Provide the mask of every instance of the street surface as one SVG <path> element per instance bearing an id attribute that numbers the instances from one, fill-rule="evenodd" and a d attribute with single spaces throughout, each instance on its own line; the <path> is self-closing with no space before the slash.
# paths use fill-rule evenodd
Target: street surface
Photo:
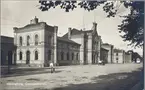
<path id="1" fill-rule="evenodd" d="M 50 73 L 50 69 L 48 68 L 25 68 L 13 69 L 11 70 L 11 74 L 6 76 L 7 77 L 2 77 L 1 82 L 1 87 L 6 90 L 52 90 L 131 90 L 132 87 L 138 83 L 141 78 L 140 78 L 142 66 L 142 64 L 137 64 L 132 63 L 128 64 L 106 64 L 105 66 L 91 65 L 84 65 L 70 66 L 66 66 L 56 67 L 56 72 L 54 73 Z"/>

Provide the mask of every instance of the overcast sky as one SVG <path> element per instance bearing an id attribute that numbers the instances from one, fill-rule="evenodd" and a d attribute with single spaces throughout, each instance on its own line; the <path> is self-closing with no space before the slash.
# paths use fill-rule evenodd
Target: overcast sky
<path id="1" fill-rule="evenodd" d="M 43 12 L 38 9 L 38 6 L 39 4 L 37 0 L 26 1 L 24 0 L 2 0 L 1 3 L 1 35 L 3 35 L 13 37 L 14 33 L 13 32 L 13 27 L 21 27 L 26 25 L 30 23 L 30 20 L 34 18 L 35 16 L 39 18 L 39 21 L 43 21 L 47 23 L 49 25 L 53 25 L 51 26 L 57 25 L 58 27 L 58 35 L 61 36 L 67 33 L 69 27 L 74 28 L 81 29 L 86 28 L 84 29 L 88 30 L 92 28 L 92 22 L 94 22 L 94 21 L 98 23 L 97 29 L 98 33 L 101 37 L 104 43 L 108 43 L 112 44 L 117 48 L 123 49 L 126 50 L 132 49 L 135 51 L 136 51 L 142 55 L 142 49 L 139 48 L 135 49 L 127 46 L 127 42 L 124 42 L 122 38 L 118 35 L 121 35 L 119 34 L 117 25 L 121 24 L 122 18 L 118 17 L 119 15 L 123 15 L 128 13 L 128 10 L 122 7 L 121 5 L 119 8 L 118 16 L 114 18 L 106 18 L 106 14 L 102 9 L 102 7 L 99 7 L 95 10 L 90 12 L 86 11 L 83 9 L 78 8 L 74 10 L 67 13 L 63 10 L 59 8 L 53 9 L 48 10 L 50 11 Z M 116 3 L 117 6 L 120 4 Z"/>

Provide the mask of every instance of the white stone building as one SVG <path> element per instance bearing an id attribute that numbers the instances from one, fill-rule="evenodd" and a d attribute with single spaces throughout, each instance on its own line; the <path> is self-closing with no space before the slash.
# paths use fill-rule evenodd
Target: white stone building
<path id="1" fill-rule="evenodd" d="M 69 28 L 69 30 L 67 34 L 66 34 L 62 37 L 58 37 L 57 35 L 58 27 L 56 26 L 51 26 L 46 24 L 46 22 L 39 22 L 37 17 L 36 19 L 36 17 L 29 22 L 31 23 L 23 27 L 17 28 L 19 27 L 13 27 L 15 35 L 14 38 L 14 43 L 17 47 L 16 52 L 16 63 L 19 64 L 24 64 L 32 66 L 35 65 L 42 66 L 48 66 L 50 61 L 53 61 L 55 65 L 61 65 L 88 64 L 95 64 L 100 58 L 100 57 L 101 37 L 98 35 L 97 30 L 97 24 L 95 23 L 93 23 L 93 28 L 90 30 L 85 30 L 85 31 L 73 29 Z"/>
<path id="2" fill-rule="evenodd" d="M 53 57 L 54 62 L 55 64 L 57 60 L 56 59 L 57 53 L 56 55 L 57 49 L 56 51 L 57 45 L 56 47 L 57 41 L 57 26 L 50 26 L 48 25 L 44 22 L 38 22 L 38 18 L 35 17 L 34 19 L 29 22 L 31 23 L 25 26 L 20 28 L 14 27 L 14 32 L 15 34 L 14 39 L 14 43 L 17 47 L 16 53 L 17 57 L 16 63 L 18 64 L 22 64 L 35 65 L 43 66 L 48 64 L 48 60 L 50 56 L 51 57 Z M 51 56 L 47 53 L 53 53 L 52 56 Z"/>

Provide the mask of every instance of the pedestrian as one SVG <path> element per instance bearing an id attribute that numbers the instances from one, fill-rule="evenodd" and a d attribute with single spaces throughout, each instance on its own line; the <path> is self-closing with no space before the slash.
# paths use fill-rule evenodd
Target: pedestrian
<path id="1" fill-rule="evenodd" d="M 53 62 L 51 60 L 49 67 L 50 65 L 51 73 L 53 73 L 55 71 Z"/>

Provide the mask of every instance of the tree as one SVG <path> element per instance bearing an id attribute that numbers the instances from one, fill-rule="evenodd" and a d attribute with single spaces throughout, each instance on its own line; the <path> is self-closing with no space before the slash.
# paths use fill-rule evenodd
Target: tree
<path id="1" fill-rule="evenodd" d="M 126 8 L 130 8 L 130 13 L 128 15 L 124 16 L 119 16 L 123 18 L 122 24 L 120 25 L 118 25 L 119 31 L 120 33 L 124 33 L 124 34 L 120 36 L 122 37 L 124 41 L 129 41 L 130 43 L 129 45 L 136 47 L 136 46 L 141 47 L 143 46 L 143 39 L 144 21 L 144 2 L 142 1 L 119 1 L 121 6 L 122 3 Z M 107 13 L 107 17 L 115 17 L 119 9 L 118 7 L 115 7 L 115 4 L 117 1 L 98 0 L 94 1 L 87 0 L 79 1 L 75 0 L 71 1 L 65 0 L 61 1 L 59 0 L 53 1 L 55 0 L 39 0 L 40 6 L 39 10 L 40 9 L 42 11 L 47 11 L 52 8 L 54 8 L 58 6 L 60 6 L 60 8 L 66 10 L 64 11 L 69 12 L 71 10 L 75 10 L 73 9 L 78 8 L 77 6 L 86 10 L 91 11 L 95 9 L 102 4 L 103 5 L 103 10 Z"/>

